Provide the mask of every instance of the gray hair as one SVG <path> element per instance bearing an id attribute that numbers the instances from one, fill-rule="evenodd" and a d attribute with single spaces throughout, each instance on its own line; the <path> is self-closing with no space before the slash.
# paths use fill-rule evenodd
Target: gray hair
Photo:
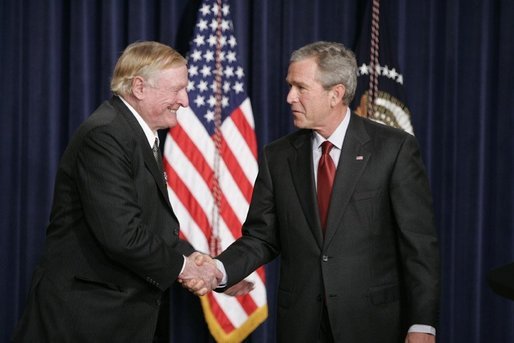
<path id="1" fill-rule="evenodd" d="M 357 84 L 357 64 L 355 56 L 353 52 L 342 44 L 333 42 L 318 41 L 304 46 L 293 52 L 290 59 L 290 63 L 314 57 L 318 65 L 318 71 L 317 80 L 327 90 L 338 84 L 343 84 L 345 88 L 345 93 L 342 101 L 347 105 L 353 100 Z"/>
<path id="2" fill-rule="evenodd" d="M 126 95 L 130 93 L 132 85 L 132 79 L 136 76 L 141 76 L 151 84 L 155 80 L 151 79 L 160 71 L 177 66 L 186 65 L 186 59 L 172 48 L 166 45 L 152 41 L 143 41 L 130 44 L 124 51 L 116 63 L 111 82 L 111 91 L 117 95 Z"/>

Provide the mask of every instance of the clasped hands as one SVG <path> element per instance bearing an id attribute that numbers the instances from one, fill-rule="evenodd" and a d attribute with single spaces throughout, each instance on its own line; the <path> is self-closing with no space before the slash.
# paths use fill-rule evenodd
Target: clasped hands
<path id="1" fill-rule="evenodd" d="M 207 255 L 196 252 L 186 258 L 186 263 L 184 269 L 177 280 L 182 284 L 182 286 L 196 295 L 201 296 L 206 294 L 219 286 L 223 278 L 223 274 L 217 267 L 215 260 L 208 255 Z M 243 280 L 224 291 L 225 294 L 233 296 L 245 295 L 255 288 L 253 282 Z"/>

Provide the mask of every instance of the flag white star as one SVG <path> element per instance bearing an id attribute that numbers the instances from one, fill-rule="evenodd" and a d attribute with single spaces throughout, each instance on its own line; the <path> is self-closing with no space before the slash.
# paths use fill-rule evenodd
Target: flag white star
<path id="1" fill-rule="evenodd" d="M 368 73 L 368 67 L 367 65 L 363 63 L 359 68 L 360 74 L 363 75 L 367 75 Z"/>
<path id="2" fill-rule="evenodd" d="M 208 41 L 209 46 L 213 47 L 216 46 L 217 42 L 216 36 L 214 34 L 209 36 Z"/>
<path id="3" fill-rule="evenodd" d="M 234 76 L 234 68 L 230 66 L 229 66 L 224 69 L 224 76 L 228 77 L 229 78 Z"/>
<path id="4" fill-rule="evenodd" d="M 201 92 L 207 91 L 208 87 L 208 85 L 206 81 L 205 80 L 201 80 L 199 84 L 198 85 L 198 90 Z"/>
<path id="5" fill-rule="evenodd" d="M 224 36 L 221 36 L 220 42 L 222 47 L 224 47 L 226 44 L 226 36 L 222 35 Z"/>
<path id="6" fill-rule="evenodd" d="M 198 95 L 195 99 L 194 102 L 195 103 L 197 107 L 201 107 L 201 106 L 205 105 L 205 98 L 202 96 Z"/>
<path id="7" fill-rule="evenodd" d="M 215 114 L 214 111 L 208 110 L 205 115 L 204 118 L 209 122 L 213 121 L 214 119 Z"/>
<path id="8" fill-rule="evenodd" d="M 244 78 L 244 72 L 242 68 L 243 67 L 238 67 L 236 73 L 237 76 L 240 80 L 243 76 Z"/>
<path id="9" fill-rule="evenodd" d="M 225 81 L 223 85 L 223 90 L 226 94 L 227 93 L 229 92 L 231 87 L 231 83 L 227 81 Z"/>
<path id="10" fill-rule="evenodd" d="M 389 77 L 394 80 L 398 75 L 397 70 L 396 72 L 395 68 L 392 68 L 389 72 Z"/>
<path id="11" fill-rule="evenodd" d="M 194 39 L 195 44 L 199 46 L 200 46 L 205 44 L 204 39 L 205 39 L 203 35 L 197 35 Z"/>
<path id="12" fill-rule="evenodd" d="M 194 90 L 195 88 L 195 82 L 191 80 L 190 79 L 188 83 L 187 90 L 188 92 Z"/>
<path id="13" fill-rule="evenodd" d="M 237 94 L 241 92 L 243 92 L 243 83 L 239 82 L 235 82 L 233 88 L 233 89 L 236 93 Z"/>
<path id="14" fill-rule="evenodd" d="M 214 32 L 216 32 L 216 31 L 218 24 L 217 26 L 217 21 L 216 19 L 212 19 L 210 25 L 211 30 Z"/>
<path id="15" fill-rule="evenodd" d="M 382 70 L 382 75 L 388 77 L 389 77 L 389 68 L 387 65 L 383 67 Z"/>
<path id="16" fill-rule="evenodd" d="M 203 19 L 200 19 L 200 20 L 197 25 L 200 31 L 203 31 L 208 28 L 207 21 Z"/>
<path id="17" fill-rule="evenodd" d="M 236 55 L 234 51 L 229 51 L 227 55 L 227 60 L 231 63 L 235 62 L 236 60 Z"/>
<path id="18" fill-rule="evenodd" d="M 214 96 L 210 96 L 208 100 L 208 103 L 210 107 L 214 107 L 216 104 L 216 100 Z"/>
<path id="19" fill-rule="evenodd" d="M 232 49 L 233 48 L 235 47 L 237 43 L 235 37 L 232 35 L 231 35 L 228 41 L 228 42 Z"/>
<path id="20" fill-rule="evenodd" d="M 193 77 L 193 76 L 197 76 L 198 74 L 198 67 L 194 65 L 191 65 L 189 68 L 189 75 Z"/>
<path id="21" fill-rule="evenodd" d="M 201 51 L 199 50 L 195 50 L 191 53 L 190 58 L 191 58 L 196 62 L 198 62 L 201 58 Z"/>
<path id="22" fill-rule="evenodd" d="M 212 10 L 213 15 L 217 15 L 218 11 L 218 6 L 216 2 L 214 5 L 213 3 Z"/>
<path id="23" fill-rule="evenodd" d="M 230 27 L 230 22 L 227 20 L 222 20 L 221 27 L 223 32 L 224 31 L 225 31 L 229 29 Z"/>
<path id="24" fill-rule="evenodd" d="M 202 71 L 200 71 L 204 78 L 210 75 L 211 75 L 211 71 L 209 67 L 206 65 L 204 65 L 201 70 Z"/>
<path id="25" fill-rule="evenodd" d="M 224 16 L 228 16 L 230 12 L 230 6 L 228 4 L 224 4 L 222 10 Z"/>
<path id="26" fill-rule="evenodd" d="M 212 50 L 208 50 L 204 55 L 205 56 L 203 56 L 206 61 L 206 62 L 210 62 L 210 61 L 214 60 L 214 52 Z"/>
<path id="27" fill-rule="evenodd" d="M 201 14 L 205 16 L 209 14 L 210 12 L 209 6 L 205 4 L 204 4 L 200 10 Z"/>

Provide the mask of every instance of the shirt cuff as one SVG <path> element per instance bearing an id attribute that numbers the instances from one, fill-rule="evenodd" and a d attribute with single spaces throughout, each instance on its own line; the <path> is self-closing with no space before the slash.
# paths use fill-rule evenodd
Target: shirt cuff
<path id="1" fill-rule="evenodd" d="M 186 264 L 186 256 L 183 255 L 183 264 L 180 272 L 179 275 L 182 274 L 183 270 L 184 271 Z"/>
<path id="2" fill-rule="evenodd" d="M 408 332 L 425 333 L 430 334 L 435 336 L 436 334 L 436 330 L 434 327 L 427 325 L 414 324 L 409 328 Z"/>
<path id="3" fill-rule="evenodd" d="M 216 259 L 214 259 L 215 262 L 217 267 L 221 272 L 223 275 L 223 277 L 220 283 L 217 288 L 222 288 L 226 286 L 227 282 L 227 277 L 225 268 L 223 264 L 220 260 Z"/>

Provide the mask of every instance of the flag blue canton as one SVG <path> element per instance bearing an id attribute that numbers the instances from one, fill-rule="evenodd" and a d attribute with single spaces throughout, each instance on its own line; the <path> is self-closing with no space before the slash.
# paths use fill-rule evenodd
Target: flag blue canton
<path id="1" fill-rule="evenodd" d="M 190 107 L 203 124 L 211 136 L 214 132 L 215 126 L 215 111 L 216 99 L 215 95 L 216 85 L 215 81 L 216 63 L 217 34 L 216 30 L 218 25 L 218 4 L 213 0 L 206 0 L 201 6 L 190 49 L 187 58 L 188 62 L 189 80 L 188 88 Z M 236 49 L 237 45 L 233 29 L 233 24 L 230 18 L 230 8 L 228 4 L 222 4 L 222 13 L 220 47 L 220 58 L 222 74 L 221 86 L 222 90 L 222 110 L 221 117 L 222 123 L 247 97 L 245 89 L 244 70 L 238 62 Z"/>

